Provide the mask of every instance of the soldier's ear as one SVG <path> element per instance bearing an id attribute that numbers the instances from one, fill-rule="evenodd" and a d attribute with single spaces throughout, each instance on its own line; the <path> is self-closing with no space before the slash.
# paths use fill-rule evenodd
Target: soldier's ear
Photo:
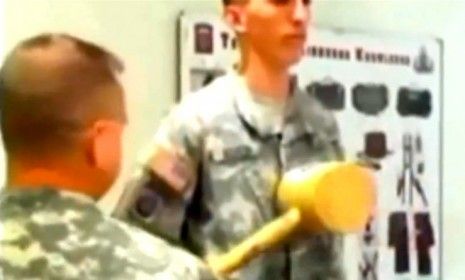
<path id="1" fill-rule="evenodd" d="M 238 34 L 244 33 L 246 30 L 246 19 L 247 21 L 246 12 L 246 5 L 244 4 L 236 4 L 232 3 L 224 8 L 223 17 L 224 15 L 225 20 L 232 29 L 233 30 Z"/>
<path id="2" fill-rule="evenodd" d="M 89 164 L 93 167 L 112 175 L 119 172 L 122 154 L 122 134 L 124 127 L 124 125 L 118 122 L 110 120 L 97 120 L 90 129 L 87 151 L 87 159 Z"/>

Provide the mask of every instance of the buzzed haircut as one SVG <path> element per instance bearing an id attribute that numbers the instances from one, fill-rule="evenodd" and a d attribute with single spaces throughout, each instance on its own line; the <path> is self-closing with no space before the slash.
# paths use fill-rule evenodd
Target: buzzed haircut
<path id="1" fill-rule="evenodd" d="M 236 2 L 237 3 L 243 3 L 249 1 L 247 0 L 222 0 L 223 5 L 226 6 Z"/>
<path id="2" fill-rule="evenodd" d="M 101 118 L 125 118 L 124 110 L 115 107 L 124 107 L 123 97 L 109 94 L 99 89 L 106 86 L 113 85 L 120 87 L 117 75 L 123 71 L 124 66 L 118 58 L 103 48 L 91 43 L 67 34 L 58 34 L 46 33 L 22 41 L 8 54 L 0 71 L 0 116 L 2 137 L 7 155 L 20 150 L 24 152 L 42 152 L 54 149 L 59 150 L 68 147 L 73 141 L 75 132 L 81 130 L 94 121 Z"/>

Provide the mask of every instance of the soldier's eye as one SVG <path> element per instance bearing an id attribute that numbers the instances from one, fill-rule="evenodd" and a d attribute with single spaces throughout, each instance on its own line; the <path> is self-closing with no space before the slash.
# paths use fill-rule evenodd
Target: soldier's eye
<path id="1" fill-rule="evenodd" d="M 312 1 L 310 0 L 303 0 L 303 4 L 307 6 L 310 6 L 312 3 Z"/>
<path id="2" fill-rule="evenodd" d="M 271 0 L 271 2 L 277 5 L 284 5 L 288 4 L 291 0 Z M 306 6 L 308 6 L 312 4 L 312 0 L 296 0 L 298 1 L 302 1 L 302 3 Z"/>

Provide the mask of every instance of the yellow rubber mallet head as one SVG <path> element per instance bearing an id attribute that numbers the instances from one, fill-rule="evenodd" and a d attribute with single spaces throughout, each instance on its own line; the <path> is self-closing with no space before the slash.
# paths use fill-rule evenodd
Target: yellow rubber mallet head
<path id="1" fill-rule="evenodd" d="M 286 173 L 283 177 L 278 189 L 278 201 L 284 209 L 297 208 L 301 214 L 301 227 L 308 232 L 329 231 L 343 233 L 356 232 L 362 230 L 373 213 L 376 201 L 375 180 L 371 170 L 351 162 L 332 162 L 308 167 L 297 168 Z"/>
<path id="2" fill-rule="evenodd" d="M 226 275 L 244 265 L 253 258 L 267 250 L 283 242 L 298 228 L 310 233 L 325 231 L 344 233 L 358 232 L 362 230 L 373 213 L 376 201 L 374 176 L 370 170 L 354 162 L 332 162 L 297 168 L 286 173 L 283 177 L 278 187 L 277 194 L 279 204 L 283 207 L 283 214 L 263 227 L 257 232 L 233 248 L 229 252 L 219 256 L 207 256 L 207 262 L 212 270 L 218 275 Z"/>

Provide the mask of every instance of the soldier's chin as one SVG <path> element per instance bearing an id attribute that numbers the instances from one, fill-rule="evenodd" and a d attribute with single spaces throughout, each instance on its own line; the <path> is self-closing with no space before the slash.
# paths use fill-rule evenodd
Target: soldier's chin
<path id="1" fill-rule="evenodd" d="M 293 52 L 288 54 L 281 60 L 285 62 L 286 66 L 290 67 L 296 64 L 301 60 L 303 56 L 303 52 L 301 51 L 297 52 Z"/>

